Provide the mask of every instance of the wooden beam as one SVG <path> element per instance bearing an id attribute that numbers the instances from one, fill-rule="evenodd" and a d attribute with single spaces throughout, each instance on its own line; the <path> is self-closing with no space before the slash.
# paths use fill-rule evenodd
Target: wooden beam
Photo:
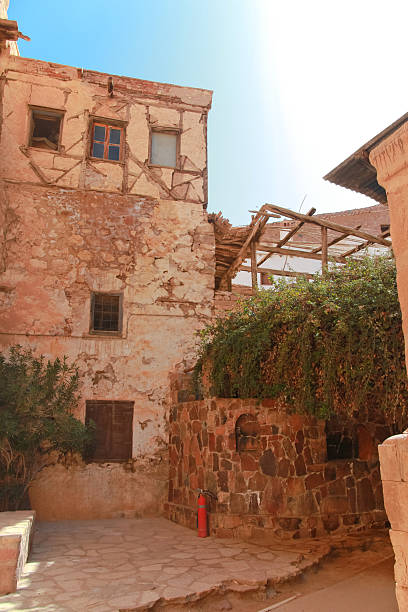
<path id="1" fill-rule="evenodd" d="M 301 220 L 323 227 L 342 233 L 350 232 L 350 234 L 364 239 L 370 242 L 381 244 L 385 246 L 391 246 L 391 242 L 385 239 L 381 236 L 375 236 L 359 230 L 327 221 L 316 217 L 309 217 L 300 213 L 274 205 L 266 204 L 262 208 L 275 212 L 279 212 L 282 216 L 286 216 L 295 219 Z"/>
<path id="2" fill-rule="evenodd" d="M 221 245 L 217 245 L 215 249 L 216 253 L 217 252 L 223 253 L 222 252 L 230 254 L 230 256 L 235 256 L 238 252 L 240 248 L 241 247 L 233 247 Z"/>
<path id="3" fill-rule="evenodd" d="M 318 261 L 322 261 L 322 255 L 312 253 L 295 249 L 283 248 L 275 247 L 264 245 L 258 245 L 258 251 L 264 251 L 270 253 L 275 253 L 280 255 L 284 255 L 308 259 L 312 259 Z M 338 255 L 333 257 L 334 260 L 340 263 L 346 263 L 343 255 Z"/>
<path id="4" fill-rule="evenodd" d="M 279 218 L 283 215 L 271 213 L 265 213 L 263 214 L 267 214 L 268 217 Z M 257 214 L 260 211 L 254 210 L 249 210 L 248 212 Z"/>
<path id="5" fill-rule="evenodd" d="M 345 257 L 346 257 L 362 250 L 368 246 L 375 244 L 375 243 L 371 241 L 367 241 L 365 242 L 360 244 L 346 252 L 342 254 L 344 258 Z M 390 235 L 390 230 L 385 230 L 381 235 L 385 237 Z"/>
<path id="6" fill-rule="evenodd" d="M 322 271 L 323 271 L 327 270 L 328 266 L 328 242 L 327 231 L 327 227 L 321 227 L 322 251 Z"/>
<path id="7" fill-rule="evenodd" d="M 328 243 L 328 247 L 332 246 L 338 243 L 349 236 L 351 236 L 349 232 L 342 234 L 338 237 L 332 240 Z M 320 246 L 309 252 L 314 253 L 318 253 L 321 249 L 322 247 Z M 357 225 L 354 229 L 360 229 L 361 225 Z"/>
<path id="8" fill-rule="evenodd" d="M 283 276 L 288 277 L 295 277 L 304 276 L 309 279 L 313 278 L 313 275 L 309 273 L 305 273 L 286 270 L 278 270 L 267 268 L 258 268 L 258 272 L 262 272 L 267 273 L 271 275 Z M 243 265 L 241 265 L 239 269 L 243 271 L 251 272 L 251 267 Z"/>
<path id="9" fill-rule="evenodd" d="M 216 269 L 218 266 L 222 267 L 229 268 L 230 264 L 228 263 L 223 262 L 219 261 L 217 261 L 216 264 Z"/>
<path id="10" fill-rule="evenodd" d="M 285 235 L 283 239 L 282 239 L 277 243 L 277 247 L 280 247 L 287 243 L 299 230 L 305 223 L 305 221 L 300 221 L 294 228 Z M 270 256 L 269 254 L 262 256 L 258 263 L 258 266 L 265 262 Z M 316 211 L 316 209 L 312 207 L 306 214 L 306 216 L 312 216 Z"/>
<path id="11" fill-rule="evenodd" d="M 277 247 L 281 247 L 289 241 L 301 228 L 305 223 L 305 221 L 301 221 L 278 242 Z M 312 207 L 306 214 L 306 216 L 312 216 L 316 211 L 316 209 Z"/>
<path id="12" fill-rule="evenodd" d="M 254 218 L 252 223 L 253 223 L 247 237 L 233 262 L 230 267 L 224 274 L 221 280 L 228 277 L 231 279 L 235 272 L 244 259 L 246 259 L 248 248 L 251 240 L 257 236 L 258 232 L 260 232 L 268 221 L 268 217 L 264 213 L 265 204 Z"/>
<path id="13" fill-rule="evenodd" d="M 252 240 L 250 244 L 251 256 L 251 274 L 252 288 L 256 290 L 258 286 L 257 271 L 256 247 L 256 243 L 255 240 Z"/>

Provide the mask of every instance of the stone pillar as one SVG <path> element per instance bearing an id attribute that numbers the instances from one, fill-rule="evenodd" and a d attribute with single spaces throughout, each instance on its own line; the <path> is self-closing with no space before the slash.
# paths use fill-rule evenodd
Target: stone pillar
<path id="1" fill-rule="evenodd" d="M 377 179 L 387 192 L 387 197 L 390 214 L 390 225 L 393 248 L 396 260 L 398 290 L 403 320 L 403 328 L 405 340 L 405 352 L 407 358 L 408 352 L 408 121 L 370 152 L 370 161 L 377 171 Z"/>
<path id="2" fill-rule="evenodd" d="M 391 235 L 396 262 L 398 293 L 402 313 L 406 360 L 408 356 L 408 121 L 370 152 L 370 161 L 377 170 L 377 181 L 385 188 L 390 213 Z M 379 453 L 383 486 L 385 507 L 391 526 L 390 535 L 395 555 L 395 569 L 396 593 L 400 612 L 408 612 L 408 429 L 404 433 L 387 439 L 379 448 Z"/>
<path id="3" fill-rule="evenodd" d="M 400 612 L 408 612 L 408 430 L 402 434 L 391 437 L 384 441 L 379 447 L 379 452 L 385 507 L 391 526 L 390 535 L 395 555 L 395 568 L 396 594 Z"/>

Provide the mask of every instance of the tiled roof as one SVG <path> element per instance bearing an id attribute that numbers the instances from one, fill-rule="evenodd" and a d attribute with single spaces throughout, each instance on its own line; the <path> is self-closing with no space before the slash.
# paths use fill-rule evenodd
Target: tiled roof
<path id="1" fill-rule="evenodd" d="M 326 219 L 344 226 L 351 227 L 361 226 L 361 230 L 365 231 L 376 236 L 381 234 L 383 226 L 389 225 L 389 212 L 387 207 L 381 204 L 372 206 L 329 213 L 324 213 L 313 215 L 318 218 Z M 294 220 L 287 220 L 267 224 L 262 237 L 262 242 L 276 241 L 279 237 L 280 231 L 285 229 L 294 227 L 298 222 Z M 306 224 L 292 237 L 291 243 L 297 243 L 310 242 L 314 243 L 320 241 L 320 228 L 310 224 Z M 337 234 L 328 230 L 328 239 L 335 238 Z"/>
<path id="2" fill-rule="evenodd" d="M 395 132 L 399 128 L 408 120 L 408 112 L 401 117 L 361 147 L 354 153 L 335 168 L 323 177 L 324 179 L 336 184 L 368 196 L 381 203 L 387 203 L 387 198 L 386 193 L 383 187 L 378 184 L 376 168 L 369 162 L 369 153 L 385 139 Z"/>

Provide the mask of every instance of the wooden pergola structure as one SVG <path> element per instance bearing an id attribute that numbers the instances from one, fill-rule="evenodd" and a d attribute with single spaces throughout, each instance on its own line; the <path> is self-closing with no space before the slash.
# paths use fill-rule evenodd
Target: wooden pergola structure
<path id="1" fill-rule="evenodd" d="M 249 226 L 239 229 L 232 236 L 227 232 L 223 235 L 216 237 L 216 288 L 231 290 L 232 279 L 239 270 L 250 271 L 252 278 L 252 288 L 257 287 L 257 275 L 259 271 L 273 275 L 293 277 L 302 275 L 310 278 L 312 275 L 307 273 L 261 267 L 273 254 L 283 255 L 290 257 L 310 259 L 320 261 L 322 270 L 327 269 L 329 257 L 336 262 L 342 264 L 346 263 L 346 258 L 372 245 L 391 247 L 391 241 L 386 239 L 390 234 L 389 229 L 376 236 L 361 230 L 359 225 L 353 228 L 341 225 L 319 217 L 314 217 L 316 210 L 312 207 L 305 215 L 273 204 L 264 204 L 259 211 L 249 211 L 255 213 Z M 268 220 L 286 218 L 296 222 L 285 236 L 275 242 L 271 241 L 267 244 L 262 244 L 262 235 Z M 299 248 L 299 244 L 293 243 L 292 239 L 305 224 L 311 224 L 320 229 L 320 246 L 315 246 L 310 249 Z M 335 245 L 341 246 L 341 242 L 352 236 L 359 241 L 357 245 L 343 252 L 335 254 L 330 252 L 329 248 Z M 243 264 L 250 256 L 251 266 Z M 262 253 L 259 260 L 256 255 Z"/>

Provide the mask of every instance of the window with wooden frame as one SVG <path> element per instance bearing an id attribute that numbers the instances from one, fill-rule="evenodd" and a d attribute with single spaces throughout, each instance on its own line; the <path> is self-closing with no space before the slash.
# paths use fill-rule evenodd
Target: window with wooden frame
<path id="1" fill-rule="evenodd" d="M 91 142 L 91 157 L 101 159 L 112 161 L 121 161 L 124 142 L 124 128 L 119 125 L 112 125 L 107 123 L 103 123 L 95 120 L 92 125 Z"/>
<path id="2" fill-rule="evenodd" d="M 155 129 L 150 130 L 150 151 L 149 160 L 151 165 L 173 168 L 177 168 L 179 165 L 179 154 L 180 132 L 176 130 L 164 129 Z"/>
<path id="3" fill-rule="evenodd" d="M 116 293 L 91 293 L 91 312 L 90 333 L 118 335 L 122 332 L 122 309 L 123 295 Z"/>
<path id="4" fill-rule="evenodd" d="M 49 109 L 33 107 L 30 107 L 31 113 L 31 122 L 30 129 L 29 146 L 50 151 L 58 151 L 60 148 L 60 144 L 61 126 L 64 113 L 60 111 Z"/>
<path id="5" fill-rule="evenodd" d="M 94 441 L 88 452 L 88 460 L 93 461 L 128 461 L 132 456 L 132 444 L 133 412 L 134 402 L 130 401 L 90 400 L 86 402 L 86 424 L 93 422 L 95 429 Z"/>

